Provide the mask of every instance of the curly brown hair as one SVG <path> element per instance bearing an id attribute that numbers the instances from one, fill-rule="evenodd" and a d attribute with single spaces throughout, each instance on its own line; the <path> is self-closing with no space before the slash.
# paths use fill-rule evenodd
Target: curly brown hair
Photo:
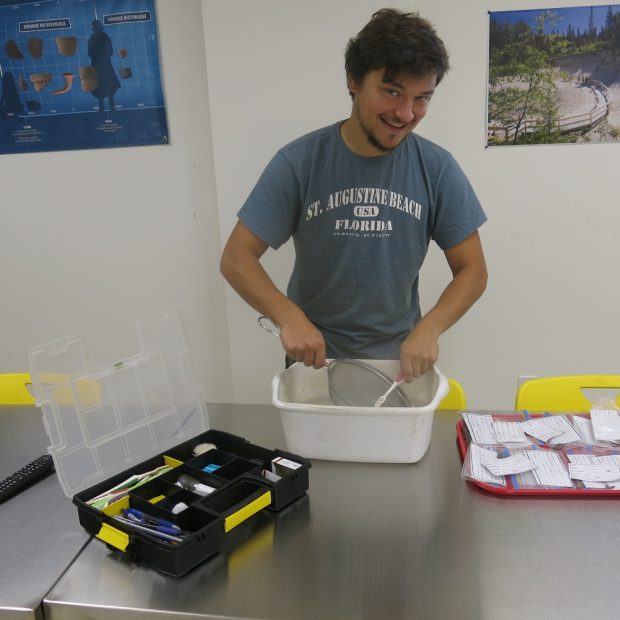
<path id="1" fill-rule="evenodd" d="M 375 12 L 364 28 L 348 42 L 345 53 L 345 68 L 347 75 L 360 84 L 367 72 L 384 68 L 384 81 L 391 82 L 398 76 L 405 75 L 420 77 L 435 74 L 437 85 L 449 69 L 449 56 L 444 44 L 431 24 L 416 13 L 409 13 L 387 8 Z"/>

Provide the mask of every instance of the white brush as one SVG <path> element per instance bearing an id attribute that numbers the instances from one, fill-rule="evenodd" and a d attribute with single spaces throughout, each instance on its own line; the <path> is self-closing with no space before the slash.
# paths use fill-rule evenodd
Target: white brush
<path id="1" fill-rule="evenodd" d="M 212 443 L 201 443 L 194 446 L 193 450 L 193 454 L 194 456 L 198 456 L 209 451 L 209 450 L 216 449 L 216 445 Z"/>
<path id="2" fill-rule="evenodd" d="M 374 403 L 374 407 L 381 407 L 385 402 L 390 393 L 396 389 L 402 382 L 404 378 L 401 373 L 399 374 L 384 394 L 378 398 L 376 402 Z"/>

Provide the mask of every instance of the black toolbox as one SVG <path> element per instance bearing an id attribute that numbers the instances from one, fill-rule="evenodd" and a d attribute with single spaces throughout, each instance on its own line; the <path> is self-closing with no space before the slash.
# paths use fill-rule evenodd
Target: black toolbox
<path id="1" fill-rule="evenodd" d="M 306 493 L 309 483 L 309 461 L 280 450 L 270 450 L 254 445 L 238 436 L 215 430 L 210 430 L 111 478 L 75 495 L 72 500 L 77 507 L 81 525 L 89 532 L 113 547 L 125 552 L 132 561 L 149 565 L 167 574 L 181 576 L 221 549 L 225 536 L 238 525 L 264 508 L 278 511 Z M 119 522 L 118 517 L 129 507 L 154 518 L 175 524 L 183 532 L 182 541 L 171 541 L 160 538 L 154 533 L 137 529 L 131 523 Z M 154 470 L 163 465 L 171 468 L 101 509 L 88 505 L 88 501 L 136 474 Z M 180 476 L 186 476 L 213 490 L 206 496 L 176 485 Z M 193 455 L 194 446 L 207 443 L 216 446 L 197 456 Z M 178 505 L 187 506 L 176 514 L 172 511 Z"/>
<path id="2" fill-rule="evenodd" d="M 169 310 L 138 320 L 140 352 L 135 356 L 92 370 L 79 338 L 65 338 L 31 350 L 30 360 L 33 383 L 52 445 L 48 449 L 54 460 L 60 484 L 77 507 L 80 523 L 86 530 L 136 563 L 146 564 L 166 574 L 181 576 L 223 548 L 236 527 L 263 509 L 278 511 L 305 494 L 309 485 L 310 461 L 287 451 L 263 448 L 235 435 L 208 428 L 208 417 L 201 390 L 196 383 L 180 317 L 176 310 Z"/>

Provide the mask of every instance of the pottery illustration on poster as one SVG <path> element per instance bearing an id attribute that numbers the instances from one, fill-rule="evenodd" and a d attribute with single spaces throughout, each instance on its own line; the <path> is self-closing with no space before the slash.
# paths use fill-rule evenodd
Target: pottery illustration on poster
<path id="1" fill-rule="evenodd" d="M 61 0 L 34 2 L 22 0 L 0 1 L 0 50 L 0 71 L 2 91 L 0 95 L 0 154 L 26 152 L 168 143 L 168 134 L 159 63 L 159 54 L 154 0 Z"/>

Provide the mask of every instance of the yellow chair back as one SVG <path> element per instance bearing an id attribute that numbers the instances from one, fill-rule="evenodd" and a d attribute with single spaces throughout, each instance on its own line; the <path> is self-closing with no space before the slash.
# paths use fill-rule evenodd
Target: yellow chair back
<path id="1" fill-rule="evenodd" d="M 590 411 L 592 403 L 581 390 L 586 389 L 620 389 L 620 375 L 575 375 L 573 376 L 565 376 L 547 377 L 529 380 L 523 383 L 517 391 L 515 407 L 518 410 L 553 412 L 572 411 L 581 412 Z M 615 396 L 615 403 L 620 407 L 620 393 Z"/>
<path id="2" fill-rule="evenodd" d="M 30 373 L 0 373 L 0 405 L 33 405 L 37 402 L 35 398 L 26 387 L 32 384 L 32 379 Z M 54 400 L 61 405 L 74 405 L 75 401 L 68 376 L 55 373 L 45 373 L 41 375 L 41 383 L 47 386 L 54 386 Z M 73 384 L 81 406 L 91 406 L 101 403 L 102 391 L 100 383 L 92 379 L 78 379 Z"/>
<path id="3" fill-rule="evenodd" d="M 6 373 L 0 375 L 0 404 L 5 405 L 34 405 L 35 399 L 26 386 L 31 384 L 31 378 L 29 373 Z"/>
<path id="4" fill-rule="evenodd" d="M 444 397 L 438 406 L 438 409 L 466 409 L 467 407 L 465 393 L 460 383 L 454 379 L 448 378 L 449 388 L 448 394 Z"/>

